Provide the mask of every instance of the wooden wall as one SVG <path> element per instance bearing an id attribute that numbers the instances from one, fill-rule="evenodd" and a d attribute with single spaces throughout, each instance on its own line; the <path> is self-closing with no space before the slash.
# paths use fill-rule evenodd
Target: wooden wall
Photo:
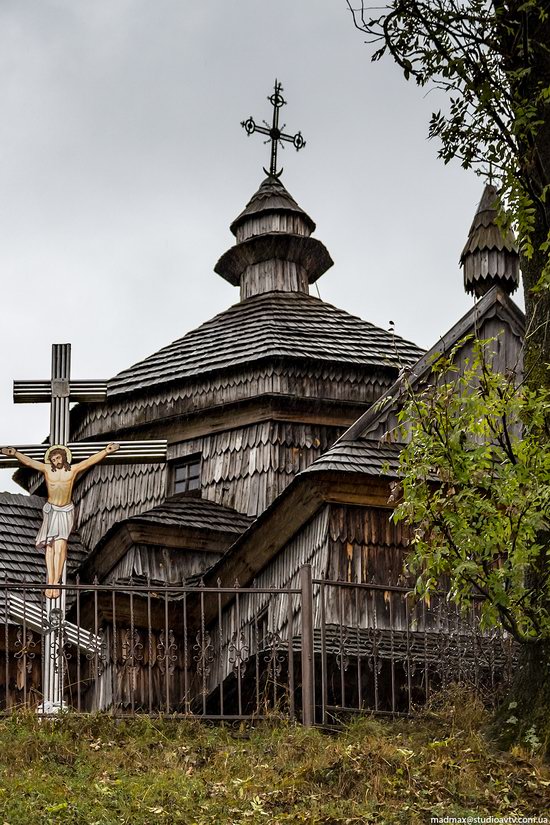
<path id="1" fill-rule="evenodd" d="M 157 582 L 167 582 L 171 584 L 180 584 L 191 577 L 201 573 L 219 559 L 222 554 L 192 549 L 154 546 L 143 544 L 135 544 L 117 563 L 105 578 L 105 583 L 109 583 L 132 578 L 147 579 Z"/>
<path id="2" fill-rule="evenodd" d="M 271 421 L 258 423 L 174 444 L 169 447 L 169 460 L 175 460 L 197 454 L 201 454 L 201 493 L 203 497 L 249 515 L 258 515 L 284 490 L 297 472 L 306 468 L 330 446 L 345 428 Z M 167 490 L 166 469 L 163 465 L 99 465 L 90 470 L 75 491 L 74 498 L 78 508 L 78 527 L 82 543 L 91 549 L 115 522 L 159 505 L 171 491 Z"/>
<path id="3" fill-rule="evenodd" d="M 116 522 L 149 509 L 161 503 L 166 498 L 166 465 L 148 464 L 150 465 L 97 465 L 86 473 L 74 492 L 73 499 L 77 508 L 77 523 L 82 545 L 91 550 L 99 540 Z"/>
<path id="4" fill-rule="evenodd" d="M 172 419 L 263 395 L 275 395 L 317 399 L 321 405 L 323 400 L 343 401 L 369 405 L 392 383 L 394 373 L 359 368 L 334 365 L 311 365 L 307 368 L 299 364 L 272 364 L 242 366 L 237 370 L 191 379 L 179 384 L 167 384 L 159 390 L 122 396 L 113 395 L 105 404 L 79 405 L 71 412 L 71 436 L 73 440 L 89 439 L 123 431 L 157 424 L 163 419 Z"/>
<path id="5" fill-rule="evenodd" d="M 241 277 L 240 294 L 242 300 L 268 291 L 299 291 L 309 294 L 309 284 L 307 271 L 295 262 L 276 259 L 270 259 L 247 267 Z"/>
<path id="6" fill-rule="evenodd" d="M 219 647 L 220 639 L 218 634 L 215 638 L 215 664 L 209 677 L 210 690 L 220 683 L 231 671 L 229 644 L 236 633 L 243 632 L 245 645 L 250 656 L 256 652 L 256 638 L 254 618 L 264 614 L 263 624 L 270 631 L 278 632 L 284 640 L 288 632 L 288 598 L 292 603 L 293 625 L 293 636 L 298 636 L 301 610 L 299 596 L 282 594 L 258 594 L 244 593 L 223 612 L 221 637 L 222 641 L 221 652 Z M 299 571 L 303 564 L 311 564 L 314 578 L 323 576 L 328 563 L 329 543 L 328 527 L 330 507 L 326 504 L 297 535 L 254 579 L 253 586 L 277 588 L 298 587 Z M 318 598 L 318 585 L 315 589 L 316 605 Z M 314 621 L 319 622 L 318 610 Z"/>
<path id="7" fill-rule="evenodd" d="M 305 220 L 300 214 L 286 213 L 263 213 L 252 217 L 248 217 L 236 230 L 236 241 L 239 243 L 251 237 L 272 232 L 278 232 L 286 234 L 295 234 L 303 236 L 309 236 L 311 232 Z"/>
<path id="8" fill-rule="evenodd" d="M 266 421 L 172 445 L 169 458 L 176 458 L 197 453 L 201 453 L 201 490 L 203 497 L 252 516 L 259 514 L 282 492 L 298 472 L 305 469 L 330 446 L 343 431 L 343 427 L 327 427 L 320 425 L 290 423 L 278 421 Z"/>
<path id="9" fill-rule="evenodd" d="M 390 585 L 404 585 L 403 564 L 408 545 L 409 529 L 402 523 L 396 524 L 391 520 L 392 508 L 385 508 L 342 506 L 332 505 L 330 513 L 329 529 L 330 543 L 329 563 L 326 573 L 328 580 Z"/>
<path id="10" fill-rule="evenodd" d="M 504 375 L 514 370 L 519 377 L 523 372 L 523 341 L 522 330 L 515 324 L 499 316 L 496 305 L 493 313 L 483 319 L 476 331 L 477 339 L 482 340 L 494 339 L 491 344 L 492 354 L 492 368 Z M 401 408 L 393 404 L 385 415 L 381 416 L 373 427 L 368 429 L 363 435 L 376 439 L 394 433 L 398 425 L 397 416 Z M 471 364 L 474 345 L 473 341 L 468 341 L 457 353 L 455 362 L 460 368 L 464 369 L 468 360 Z M 429 380 L 431 376 L 427 375 L 423 385 Z M 454 380 L 452 375 L 449 380 Z"/>

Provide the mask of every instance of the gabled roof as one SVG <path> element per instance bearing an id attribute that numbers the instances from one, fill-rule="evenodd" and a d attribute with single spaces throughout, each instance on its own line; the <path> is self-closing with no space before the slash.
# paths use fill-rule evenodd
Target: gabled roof
<path id="1" fill-rule="evenodd" d="M 411 365 L 423 351 L 417 346 L 374 325 L 305 293 L 293 292 L 269 292 L 254 296 L 234 305 L 176 341 L 120 373 L 109 382 L 108 393 L 112 396 L 217 371 L 260 360 L 283 358 L 381 368 L 396 367 L 398 362 Z"/>
<path id="2" fill-rule="evenodd" d="M 396 468 L 392 462 L 392 450 L 398 457 L 399 445 L 380 443 L 372 434 L 392 415 L 396 415 L 401 406 L 407 388 L 415 389 L 421 386 L 429 377 L 434 361 L 442 354 L 449 353 L 462 338 L 479 328 L 484 317 L 497 313 L 506 318 L 520 336 L 524 331 L 525 316 L 509 296 L 498 287 L 494 287 L 471 308 L 450 330 L 403 375 L 379 397 L 377 401 L 337 440 L 333 446 L 310 466 L 304 473 L 320 471 L 337 465 L 340 470 L 374 474 L 379 464 Z M 375 457 L 378 449 L 380 460 Z"/>
<path id="3" fill-rule="evenodd" d="M 339 441 L 306 469 L 302 473 L 325 471 L 340 471 L 366 474 L 374 476 L 397 477 L 399 465 L 400 444 L 392 443 L 380 443 L 379 440 L 358 436 L 353 440 Z"/>
<path id="4" fill-rule="evenodd" d="M 44 552 L 36 550 L 35 539 L 42 522 L 42 510 L 45 500 L 40 497 L 5 492 L 0 494 L 0 572 L 11 581 L 19 581 L 26 580 L 35 583 L 44 582 L 46 572 Z M 73 533 L 69 541 L 67 566 L 69 578 L 84 560 L 86 552 L 81 545 L 77 534 Z"/>
<path id="5" fill-rule="evenodd" d="M 360 503 L 360 494 L 364 491 L 365 500 L 372 494 L 372 501 L 379 499 L 377 506 L 388 506 L 389 480 L 398 476 L 400 444 L 381 441 L 373 433 L 386 418 L 400 408 L 405 390 L 405 382 L 403 378 L 397 380 L 363 416 L 354 424 L 318 459 L 305 470 L 297 474 L 289 485 L 238 539 L 204 577 L 207 584 L 220 576 L 225 583 L 231 581 L 235 575 L 239 576 L 241 585 L 249 584 L 254 577 L 317 510 L 327 500 L 343 503 Z M 495 314 L 506 319 L 515 332 L 521 334 L 524 324 L 524 315 L 511 299 L 498 287 L 494 287 L 433 347 L 414 364 L 407 376 L 408 385 L 421 386 L 429 377 L 434 359 L 439 355 L 452 349 L 464 336 L 480 327 L 482 320 Z"/>
<path id="6" fill-rule="evenodd" d="M 148 511 L 117 521 L 101 539 L 85 562 L 82 569 L 84 580 L 95 573 L 102 579 L 113 567 L 135 544 L 171 548 L 178 553 L 185 553 L 187 548 L 221 554 L 239 536 L 246 531 L 254 519 L 215 502 L 186 494 L 179 494 L 171 497 Z"/>

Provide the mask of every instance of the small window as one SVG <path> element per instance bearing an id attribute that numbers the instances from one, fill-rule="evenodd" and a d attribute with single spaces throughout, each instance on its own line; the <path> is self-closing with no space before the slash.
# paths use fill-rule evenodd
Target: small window
<path id="1" fill-rule="evenodd" d="M 173 492 L 178 493 L 200 491 L 200 457 L 194 457 L 177 463 L 173 466 Z"/>

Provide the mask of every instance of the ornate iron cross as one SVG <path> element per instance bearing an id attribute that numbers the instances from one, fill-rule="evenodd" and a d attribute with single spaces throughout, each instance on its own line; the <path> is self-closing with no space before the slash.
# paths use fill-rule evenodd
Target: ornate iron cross
<path id="1" fill-rule="evenodd" d="M 249 136 L 256 132 L 267 135 L 269 139 L 266 143 L 271 142 L 271 150 L 270 167 L 269 172 L 264 166 L 264 171 L 270 176 L 277 178 L 281 176 L 283 169 L 277 170 L 277 152 L 279 143 L 284 148 L 283 141 L 289 142 L 293 144 L 297 151 L 305 147 L 306 143 L 300 131 L 293 135 L 283 133 L 286 123 L 279 127 L 279 111 L 286 102 L 281 93 L 283 89 L 282 85 L 275 79 L 274 93 L 267 98 L 271 103 L 273 107 L 273 115 L 271 128 L 265 119 L 263 122 L 266 126 L 258 126 L 251 116 L 241 124 Z"/>

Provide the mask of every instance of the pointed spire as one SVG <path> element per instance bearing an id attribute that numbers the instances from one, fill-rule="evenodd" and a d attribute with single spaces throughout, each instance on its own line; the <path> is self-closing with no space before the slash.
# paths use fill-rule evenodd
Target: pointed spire
<path id="1" fill-rule="evenodd" d="M 464 287 L 466 292 L 475 294 L 479 299 L 496 284 L 508 294 L 512 294 L 519 286 L 519 255 L 515 237 L 512 229 L 508 229 L 504 235 L 497 223 L 497 210 L 498 192 L 492 184 L 487 184 L 475 215 L 466 244 L 461 254 L 460 263 L 464 272 Z"/>

